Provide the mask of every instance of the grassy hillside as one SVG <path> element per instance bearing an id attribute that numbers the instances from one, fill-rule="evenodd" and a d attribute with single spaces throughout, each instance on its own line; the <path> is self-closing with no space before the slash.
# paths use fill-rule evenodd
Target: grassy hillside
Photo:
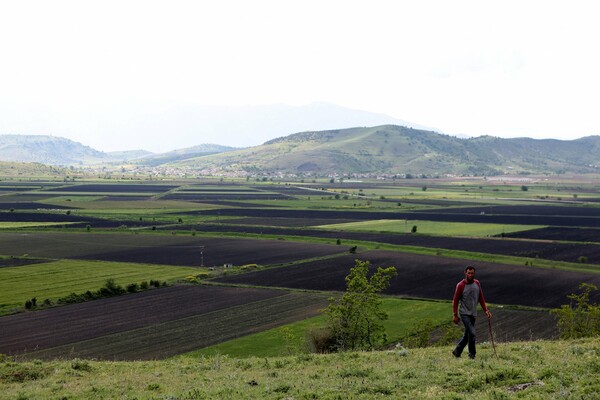
<path id="1" fill-rule="evenodd" d="M 117 398 L 160 399 L 366 399 L 385 397 L 399 399 L 532 399 L 563 398 L 596 399 L 600 390 L 600 338 L 571 341 L 497 343 L 497 359 L 490 343 L 481 343 L 476 361 L 465 358 L 455 359 L 450 353 L 451 347 L 411 349 L 398 348 L 388 351 L 364 353 L 347 353 L 323 355 L 302 354 L 279 358 L 257 358 L 239 359 L 218 356 L 148 362 L 103 362 L 80 360 L 44 362 L 14 362 L 7 357 L 0 361 L 0 399 L 113 399 Z"/>
<path id="2" fill-rule="evenodd" d="M 470 175 L 496 175 L 504 173 L 594 172 L 600 167 L 600 137 L 590 137 L 572 141 L 522 139 L 503 139 L 486 136 L 472 139 L 461 139 L 433 132 L 391 125 L 369 128 L 355 128 L 317 132 L 304 132 L 269 141 L 260 146 L 222 154 L 200 157 L 172 165 L 203 168 L 220 168 L 224 170 L 240 170 L 265 173 L 306 173 L 320 175 L 335 174 L 384 174 L 439 175 L 447 174 Z"/>
<path id="3" fill-rule="evenodd" d="M 46 135 L 0 135 L 0 160 L 6 161 L 25 162 L 37 162 L 50 165 L 65 165 L 105 161 L 109 158 L 107 154 L 68 139 Z"/>
<path id="4" fill-rule="evenodd" d="M 39 178 L 54 178 L 58 176 L 63 176 L 69 172 L 64 168 L 50 166 L 38 163 L 18 162 L 0 161 L 0 178 L 23 178 L 29 180 Z"/>

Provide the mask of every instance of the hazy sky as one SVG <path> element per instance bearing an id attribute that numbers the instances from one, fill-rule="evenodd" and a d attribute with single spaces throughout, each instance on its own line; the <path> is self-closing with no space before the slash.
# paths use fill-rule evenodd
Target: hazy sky
<path id="1" fill-rule="evenodd" d="M 143 115 L 148 104 L 191 107 L 198 105 L 251 105 L 274 104 L 302 105 L 318 101 L 384 114 L 453 134 L 572 139 L 600 133 L 599 122 L 600 67 L 598 5 L 597 1 L 447 1 L 308 0 L 198 1 L 0 1 L 0 133 L 47 134 L 67 137 L 101 149 L 101 140 L 114 140 L 110 125 L 120 123 L 133 111 Z M 198 142 L 230 144 L 232 138 L 222 137 L 220 141 L 202 140 Z M 76 131 L 70 121 L 86 121 L 87 125 Z M 144 133 L 133 129 L 130 134 L 141 138 Z"/>

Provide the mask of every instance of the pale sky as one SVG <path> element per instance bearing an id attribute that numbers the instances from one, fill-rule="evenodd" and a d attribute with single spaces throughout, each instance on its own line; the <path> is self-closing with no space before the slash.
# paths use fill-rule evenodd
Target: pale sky
<path id="1" fill-rule="evenodd" d="M 256 105 L 275 104 L 302 105 L 319 101 L 382 114 L 430 127 L 451 135 L 549 138 L 570 139 L 600 134 L 599 114 L 600 68 L 598 1 L 465 1 L 461 0 L 377 1 L 330 0 L 108 1 L 0 1 L 0 134 L 49 134 L 66 137 L 103 150 L 115 150 L 101 141 L 116 140 L 110 129 L 126 120 L 131 110 L 143 114 L 149 104 L 189 107 L 200 105 Z M 224 134 L 221 138 L 197 141 L 201 143 L 231 144 L 233 139 Z M 132 126 L 130 135 L 143 138 L 143 134 Z"/>

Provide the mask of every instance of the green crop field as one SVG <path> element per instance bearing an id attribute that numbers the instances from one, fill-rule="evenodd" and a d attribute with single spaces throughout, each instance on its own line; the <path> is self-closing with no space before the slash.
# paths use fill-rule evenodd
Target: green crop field
<path id="1" fill-rule="evenodd" d="M 34 264 L 25 266 L 0 268 L 0 315 L 9 313 L 14 309 L 23 309 L 25 301 L 34 297 L 41 303 L 46 298 L 53 300 L 71 293 L 82 293 L 88 290 L 92 291 L 97 290 L 104 285 L 107 279 L 113 278 L 118 285 L 125 286 L 131 283 L 138 283 L 151 280 L 171 281 L 181 279 L 200 272 L 198 268 L 152 265 L 116 262 L 69 260 L 60 260 L 47 263 Z"/>
<path id="2" fill-rule="evenodd" d="M 453 236 L 470 236 L 481 237 L 499 235 L 503 233 L 509 233 L 535 229 L 545 227 L 540 225 L 511 225 L 472 223 L 438 222 L 436 221 L 411 220 L 378 220 L 374 221 L 365 221 L 339 224 L 323 225 L 317 228 L 347 231 L 368 231 L 381 232 L 404 233 L 410 233 L 413 226 L 417 226 L 417 233 L 430 235 Z"/>
<path id="3" fill-rule="evenodd" d="M 300 351 L 306 351 L 306 335 L 309 330 L 327 325 L 326 315 L 316 317 L 251 335 L 225 342 L 186 354 L 181 357 L 196 357 L 200 355 L 212 355 L 219 354 L 234 357 L 263 357 L 280 356 Z M 388 314 L 389 318 L 384 323 L 388 340 L 393 343 L 401 338 L 420 321 L 430 320 L 433 325 L 439 325 L 448 321 L 451 314 L 451 307 L 448 303 L 414 300 L 408 300 L 386 297 L 383 302 L 383 308 Z"/>

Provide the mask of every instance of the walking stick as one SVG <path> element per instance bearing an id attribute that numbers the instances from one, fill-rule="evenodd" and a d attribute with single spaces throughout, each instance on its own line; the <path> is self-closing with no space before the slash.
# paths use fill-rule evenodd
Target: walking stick
<path id="1" fill-rule="evenodd" d="M 490 335 L 491 340 L 495 356 L 498 360 L 498 354 L 497 356 L 496 348 L 493 335 L 491 322 L 491 318 L 488 318 L 489 335 Z"/>

